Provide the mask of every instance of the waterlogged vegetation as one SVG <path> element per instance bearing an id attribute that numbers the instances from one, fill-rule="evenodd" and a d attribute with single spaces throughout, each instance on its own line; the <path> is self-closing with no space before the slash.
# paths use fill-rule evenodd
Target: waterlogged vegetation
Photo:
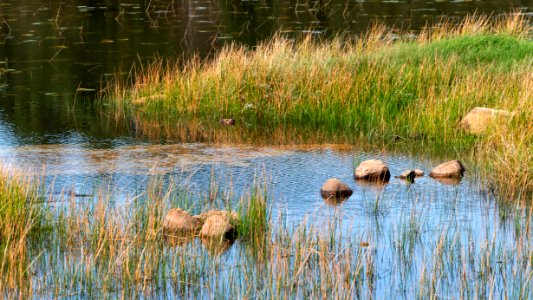
<path id="1" fill-rule="evenodd" d="M 188 187 L 176 182 L 166 185 L 155 179 L 146 190 L 123 201 L 115 201 L 112 189 L 105 185 L 95 190 L 94 201 L 82 201 L 69 194 L 41 197 L 37 188 L 38 182 L 26 180 L 22 173 L 3 168 L 0 179 L 1 195 L 4 203 L 13 205 L 1 207 L 0 292 L 7 297 L 142 297 L 303 298 L 354 298 L 383 297 L 432 298 L 451 297 L 460 298 L 501 297 L 517 299 L 533 297 L 533 244 L 531 230 L 533 215 L 532 206 L 510 205 L 492 206 L 493 197 L 480 202 L 478 209 L 484 210 L 482 219 L 466 221 L 459 210 L 461 198 L 480 192 L 473 188 L 465 193 L 454 190 L 446 205 L 426 191 L 414 190 L 401 198 L 405 201 L 402 208 L 392 208 L 394 197 L 379 192 L 363 200 L 363 212 L 351 217 L 348 211 L 333 208 L 312 212 L 297 223 L 287 221 L 283 214 L 272 214 L 270 196 L 267 185 L 258 180 L 249 191 L 235 196 L 230 202 L 208 196 L 200 201 L 191 196 Z M 236 209 L 239 215 L 238 239 L 233 241 L 164 234 L 162 221 L 167 210 L 174 206 L 187 207 L 196 213 L 211 207 Z M 433 205 L 441 206 L 441 215 L 429 217 Z"/>
<path id="2" fill-rule="evenodd" d="M 144 136 L 185 141 L 236 141 L 272 143 L 328 142 L 335 141 L 354 143 L 362 138 L 391 149 L 398 144 L 412 144 L 411 148 L 423 147 L 430 152 L 440 152 L 463 157 L 469 164 L 484 167 L 486 176 L 499 185 L 500 191 L 510 199 L 530 196 L 533 189 L 532 162 L 533 47 L 531 27 L 526 19 L 517 14 L 494 20 L 482 17 L 466 18 L 459 26 L 445 22 L 425 29 L 416 37 L 405 35 L 391 35 L 389 29 L 377 26 L 361 37 L 354 39 L 346 35 L 328 41 L 316 41 L 311 38 L 295 41 L 278 36 L 252 49 L 236 45 L 226 47 L 214 59 L 203 62 L 197 60 L 174 64 L 161 60 L 135 69 L 129 81 L 115 83 L 104 97 L 111 119 L 126 124 L 135 133 Z M 508 123 L 493 127 L 481 137 L 468 134 L 457 125 L 468 111 L 478 106 L 505 109 L 514 114 Z M 222 130 L 218 120 L 230 117 L 237 119 L 235 128 Z"/>

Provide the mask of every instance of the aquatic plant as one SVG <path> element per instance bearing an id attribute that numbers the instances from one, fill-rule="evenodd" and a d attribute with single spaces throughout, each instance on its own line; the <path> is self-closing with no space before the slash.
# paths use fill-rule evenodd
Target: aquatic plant
<path id="1" fill-rule="evenodd" d="M 26 288 L 29 275 L 28 270 L 32 260 L 28 256 L 28 245 L 32 242 L 42 237 L 46 232 L 46 217 L 43 213 L 41 203 L 37 193 L 37 189 L 32 181 L 30 176 L 26 175 L 19 171 L 11 170 L 4 166 L 0 165 L 0 291 L 9 290 L 17 291 Z M 22 296 L 22 294 L 15 293 L 14 295 Z"/>
<path id="2" fill-rule="evenodd" d="M 165 237 L 162 231 L 162 221 L 165 213 L 183 190 L 183 185 L 164 185 L 158 180 L 151 182 L 148 189 L 119 202 L 115 201 L 112 186 L 103 186 L 95 190 L 94 202 L 80 202 L 68 194 L 38 199 L 32 184 L 27 184 L 22 173 L 3 169 L 0 179 L 0 198 L 7 202 L 7 195 L 19 195 L 17 202 L 25 205 L 2 206 L 0 267 L 0 293 L 6 297 L 147 297 L 293 298 L 302 297 L 319 298 L 414 297 L 428 298 L 443 297 L 469 298 L 490 297 L 527 298 L 533 296 L 530 283 L 533 279 L 533 246 L 531 231 L 533 211 L 531 206 L 497 206 L 502 218 L 487 211 L 480 224 L 464 223 L 453 206 L 443 211 L 441 216 L 429 215 L 425 208 L 435 202 L 425 194 L 415 194 L 405 213 L 393 218 L 386 214 L 368 212 L 369 223 L 364 227 L 354 226 L 352 216 L 346 216 L 344 211 L 324 206 L 308 214 L 301 220 L 288 222 L 282 212 L 274 219 L 267 215 L 265 193 L 269 188 L 257 178 L 255 188 L 245 192 L 235 201 L 241 216 L 241 239 L 234 243 L 212 243 L 208 240 L 185 236 L 180 238 Z M 380 204 L 375 204 L 374 196 L 366 197 L 364 207 L 383 206 L 391 200 L 381 194 Z M 379 223 L 389 222 L 388 231 L 381 231 Z M 34 210 L 27 210 L 29 203 L 39 203 Z M 427 223 L 436 218 L 437 228 Z M 11 228 L 4 220 L 13 220 Z"/>

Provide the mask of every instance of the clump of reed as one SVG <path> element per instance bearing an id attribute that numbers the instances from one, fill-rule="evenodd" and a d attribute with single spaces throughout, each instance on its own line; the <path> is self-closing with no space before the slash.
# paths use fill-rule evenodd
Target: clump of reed
<path id="1" fill-rule="evenodd" d="M 17 292 L 28 286 L 30 274 L 28 269 L 31 264 L 31 260 L 28 256 L 30 243 L 40 239 L 47 229 L 47 223 L 48 217 L 44 213 L 42 204 L 37 191 L 37 187 L 31 176 L 29 176 L 19 171 L 13 170 L 0 164 L 0 291 L 15 291 L 14 295 L 21 297 L 25 294 Z"/>
<path id="2" fill-rule="evenodd" d="M 271 143 L 324 142 L 338 139 L 349 143 L 361 138 L 393 146 L 397 140 L 439 149 L 453 149 L 465 156 L 474 155 L 473 162 L 488 162 L 496 173 L 495 179 L 512 177 L 517 189 L 531 193 L 531 168 L 515 168 L 514 159 L 518 157 L 524 158 L 522 166 L 531 165 L 531 136 L 523 131 L 531 132 L 531 88 L 533 65 L 533 43 L 530 39 L 531 27 L 524 15 L 512 14 L 499 18 L 467 17 L 459 25 L 445 20 L 422 31 L 414 38 L 408 35 L 391 35 L 386 27 L 376 26 L 360 37 L 339 36 L 330 40 L 315 40 L 309 36 L 295 41 L 279 35 L 251 49 L 234 44 L 226 47 L 211 60 L 205 61 L 194 59 L 184 64 L 159 60 L 135 70 L 129 80 L 116 82 L 104 99 L 109 108 L 108 113 L 114 121 L 128 124 L 137 134 L 153 137 L 192 141 L 238 141 Z M 458 123 L 467 112 L 477 106 L 485 106 L 512 111 L 517 116 L 510 125 L 483 137 L 469 135 L 459 128 Z M 219 119 L 233 116 L 237 121 L 235 128 L 220 128 Z"/>
<path id="3" fill-rule="evenodd" d="M 237 225 L 238 236 L 253 243 L 261 244 L 269 235 L 268 228 L 268 222 L 269 220 L 267 204 L 267 188 L 266 183 L 260 184 L 256 183 L 250 192 L 242 195 L 237 208 L 237 212 L 239 219 Z"/>

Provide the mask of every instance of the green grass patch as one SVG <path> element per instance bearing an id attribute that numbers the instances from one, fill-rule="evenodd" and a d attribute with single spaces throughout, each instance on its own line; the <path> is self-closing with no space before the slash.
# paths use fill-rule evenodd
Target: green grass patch
<path id="1" fill-rule="evenodd" d="M 380 57 L 390 63 L 399 64 L 408 64 L 417 65 L 432 59 L 454 59 L 458 64 L 475 67 L 483 64 L 492 66 L 496 71 L 509 70 L 513 65 L 522 63 L 525 60 L 533 58 L 533 42 L 530 40 L 502 34 L 479 34 L 477 35 L 468 35 L 433 41 L 427 44 L 420 44 L 416 42 L 399 44 L 380 53 Z"/>

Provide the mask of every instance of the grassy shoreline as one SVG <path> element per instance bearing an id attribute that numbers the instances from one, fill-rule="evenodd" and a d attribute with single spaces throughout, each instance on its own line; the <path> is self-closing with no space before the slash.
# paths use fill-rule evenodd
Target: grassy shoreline
<path id="1" fill-rule="evenodd" d="M 314 41 L 310 38 L 294 41 L 277 36 L 252 50 L 236 45 L 226 47 L 212 60 L 204 62 L 193 60 L 186 64 L 173 64 L 160 60 L 136 70 L 130 83 L 116 82 L 103 99 L 110 119 L 125 124 L 138 135 L 158 139 L 219 142 L 223 141 L 284 144 L 308 142 L 325 143 L 336 140 L 355 144 L 361 138 L 393 148 L 396 140 L 430 148 L 449 149 L 472 158 L 471 162 L 484 168 L 508 198 L 529 196 L 533 190 L 533 114 L 530 108 L 533 104 L 533 51 L 532 30 L 527 20 L 517 14 L 496 20 L 482 17 L 466 18 L 460 25 L 445 22 L 420 33 L 416 39 L 392 40 L 386 28 L 377 26 L 358 39 L 340 37 L 327 41 Z M 511 111 L 515 114 L 508 126 L 494 127 L 484 136 L 473 136 L 460 129 L 458 123 L 465 114 L 478 105 Z M 237 123 L 233 128 L 221 128 L 219 119 L 233 117 Z"/>

